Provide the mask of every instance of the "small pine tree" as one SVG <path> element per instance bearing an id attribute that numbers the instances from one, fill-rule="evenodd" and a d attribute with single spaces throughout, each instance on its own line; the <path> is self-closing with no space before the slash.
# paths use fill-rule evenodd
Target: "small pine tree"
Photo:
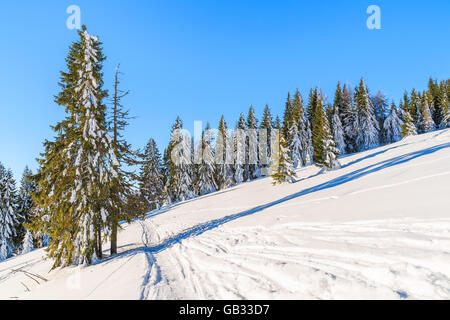
<path id="1" fill-rule="evenodd" d="M 392 102 L 390 113 L 384 122 L 383 127 L 384 135 L 386 140 L 385 142 L 389 144 L 389 143 L 393 143 L 399 141 L 402 137 L 401 132 L 402 122 L 398 115 L 398 112 L 394 102 Z"/>
<path id="2" fill-rule="evenodd" d="M 22 254 L 26 254 L 34 250 L 33 236 L 30 230 L 27 230 L 27 231 L 23 240 L 22 250 Z"/>

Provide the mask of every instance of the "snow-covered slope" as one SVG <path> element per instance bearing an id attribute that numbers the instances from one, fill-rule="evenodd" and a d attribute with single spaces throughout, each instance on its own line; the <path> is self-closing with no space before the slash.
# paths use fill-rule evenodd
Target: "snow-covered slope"
<path id="1" fill-rule="evenodd" d="M 450 298 L 450 129 L 410 138 L 395 144 L 342 158 L 343 169 L 320 175 L 314 166 L 298 170 L 299 180 L 296 184 L 273 187 L 270 179 L 262 179 L 177 205 L 169 209 L 151 214 L 144 222 L 138 221 L 124 227 L 120 235 L 120 254 L 88 268 L 69 268 L 49 272 L 51 261 L 43 260 L 43 249 L 0 263 L 0 298 L 49 299 L 244 299 L 355 299 Z M 47 279 L 35 278 L 34 273 Z"/>

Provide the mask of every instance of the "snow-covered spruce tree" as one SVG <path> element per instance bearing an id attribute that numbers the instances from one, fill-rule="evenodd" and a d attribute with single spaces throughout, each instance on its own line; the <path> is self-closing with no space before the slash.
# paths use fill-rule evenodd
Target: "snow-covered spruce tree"
<path id="1" fill-rule="evenodd" d="M 171 136 L 169 144 L 165 152 L 164 157 L 164 161 L 167 178 L 167 180 L 165 188 L 169 196 L 171 202 L 175 202 L 178 201 L 179 189 L 179 177 L 178 175 L 179 171 L 175 162 L 173 158 L 173 153 L 176 149 L 175 148 L 181 143 L 182 137 L 182 132 L 183 124 L 179 116 L 177 118 L 171 130 Z"/>
<path id="2" fill-rule="evenodd" d="M 144 212 L 149 212 L 153 210 L 158 209 L 164 204 L 164 178 L 162 172 L 162 164 L 161 156 L 154 139 L 150 138 L 145 148 L 142 158 L 139 179 L 139 188 L 144 207 Z"/>
<path id="3" fill-rule="evenodd" d="M 4 260 L 16 251 L 14 240 L 17 234 L 16 227 L 19 222 L 19 219 L 17 209 L 17 197 L 15 183 L 12 172 L 13 171 L 5 169 L 0 163 L 0 242 L 2 246 L 0 257 L 0 261 Z"/>
<path id="4" fill-rule="evenodd" d="M 426 95 L 428 99 L 428 104 L 432 115 L 433 121 L 438 128 L 440 127 L 443 119 L 443 107 L 440 102 L 440 87 L 437 81 L 438 80 L 435 80 L 430 77 L 428 85 L 428 90 Z"/>
<path id="5" fill-rule="evenodd" d="M 197 170 L 196 181 L 194 182 L 195 188 L 195 193 L 200 196 L 213 192 L 217 190 L 217 185 L 215 181 L 214 172 L 214 151 L 212 145 L 212 140 L 211 129 L 209 123 L 206 126 L 205 130 L 202 134 L 201 144 L 199 144 L 199 151 L 198 151 L 201 156 L 201 162 L 196 165 Z"/>
<path id="6" fill-rule="evenodd" d="M 259 136 L 257 131 L 258 127 L 258 121 L 255 115 L 253 106 L 250 106 L 247 118 L 247 127 L 246 152 L 246 163 L 248 166 L 248 180 L 253 180 L 260 177 L 260 166 L 258 154 L 259 150 L 258 151 L 259 141 Z"/>
<path id="7" fill-rule="evenodd" d="M 115 206 L 111 197 L 110 187 L 113 180 L 118 177 L 117 169 L 119 164 L 114 151 L 113 141 L 107 132 L 106 107 L 102 101 L 108 93 L 102 89 L 102 64 L 105 59 L 98 38 L 89 34 L 84 25 L 79 34 L 80 40 L 72 45 L 67 60 L 68 72 L 61 72 L 60 86 L 62 90 L 56 97 L 56 104 L 65 107 L 66 118 L 53 127 L 56 134 L 55 141 L 44 142 L 45 152 L 41 155 L 39 172 L 35 177 L 37 184 L 37 191 L 32 195 L 36 205 L 40 210 L 33 223 L 37 231 L 42 230 L 51 237 L 47 250 L 49 257 L 55 259 L 54 266 L 90 264 L 102 256 L 102 232 L 109 233 L 109 210 Z"/>
<path id="8" fill-rule="evenodd" d="M 301 161 L 300 165 L 304 166 L 312 163 L 312 158 L 313 150 L 311 136 L 311 129 L 310 124 L 306 116 L 305 110 L 302 97 L 297 88 L 292 105 L 293 111 L 293 121 L 297 124 L 298 134 L 301 146 Z M 291 144 L 288 140 L 288 145 L 292 145 Z"/>
<path id="9" fill-rule="evenodd" d="M 417 135 L 417 132 L 416 127 L 410 114 L 408 110 L 403 110 L 403 123 L 401 127 L 401 134 L 403 138 L 410 136 Z"/>
<path id="10" fill-rule="evenodd" d="M 302 156 L 302 146 L 296 121 L 292 121 L 291 124 L 290 128 L 288 133 L 290 137 L 290 142 L 287 148 L 291 151 L 290 156 L 292 160 L 294 168 L 298 168 L 298 167 L 302 166 L 303 161 Z"/>
<path id="11" fill-rule="evenodd" d="M 315 113 L 313 117 L 312 130 L 312 134 L 314 153 L 313 152 L 314 159 L 314 163 L 325 171 L 340 168 L 340 165 L 337 159 L 339 152 L 336 148 L 326 115 L 322 96 L 319 93 L 316 98 L 317 104 L 315 108 Z"/>
<path id="12" fill-rule="evenodd" d="M 271 142 L 272 132 L 274 128 L 274 124 L 270 108 L 267 104 L 264 109 L 262 120 L 259 129 L 259 138 L 260 136 L 259 143 L 259 156 L 261 164 L 261 173 L 266 176 L 269 175 L 270 168 L 271 146 Z"/>
<path id="13" fill-rule="evenodd" d="M 352 153 L 357 152 L 357 148 L 356 139 L 358 131 L 358 125 L 357 120 L 356 113 L 353 102 L 353 92 L 349 86 L 345 85 L 342 91 L 342 106 L 339 110 L 341 114 L 341 123 L 342 123 L 345 135 L 345 139 L 344 140 L 346 144 L 346 153 Z"/>
<path id="14" fill-rule="evenodd" d="M 294 121 L 292 101 L 291 96 L 289 91 L 288 93 L 287 100 L 286 100 L 284 113 L 283 118 L 283 123 L 282 132 L 284 136 L 284 137 L 288 144 L 291 142 L 292 138 L 289 133 L 293 121 Z"/>
<path id="15" fill-rule="evenodd" d="M 30 223 L 30 217 L 32 210 L 34 206 L 32 197 L 32 193 L 34 193 L 36 188 L 32 180 L 32 172 L 27 166 L 23 173 L 20 184 L 18 195 L 17 211 L 18 215 L 18 223 L 16 226 L 17 235 L 14 239 L 15 246 L 18 250 L 22 245 L 22 243 L 26 233 L 25 224 Z"/>
<path id="16" fill-rule="evenodd" d="M 183 201 L 191 199 L 195 196 L 193 189 L 193 171 L 191 138 L 189 134 L 185 132 L 181 129 L 181 120 L 177 119 L 177 123 L 174 125 L 172 134 L 171 145 L 171 151 L 170 155 L 171 159 L 171 191 L 173 197 L 173 201 Z"/>
<path id="17" fill-rule="evenodd" d="M 371 97 L 370 98 L 374 109 L 374 113 L 376 118 L 378 122 L 379 132 L 379 143 L 382 144 L 386 144 L 386 139 L 384 135 L 384 130 L 382 130 L 383 125 L 387 116 L 387 109 L 389 105 L 386 96 L 380 91 L 378 91 L 376 95 Z"/>
<path id="18" fill-rule="evenodd" d="M 379 125 L 374 113 L 374 108 L 371 99 L 370 99 L 368 90 L 366 87 L 363 79 L 361 79 L 359 87 L 355 90 L 355 94 L 354 98 L 357 115 L 357 122 L 358 130 L 356 140 L 356 144 L 359 151 L 367 150 L 375 147 L 379 145 Z"/>
<path id="19" fill-rule="evenodd" d="M 22 254 L 26 254 L 34 250 L 33 236 L 31 231 L 29 230 L 28 229 L 23 240 L 22 249 Z"/>
<path id="20" fill-rule="evenodd" d="M 411 97 L 409 103 L 409 112 L 417 129 L 419 129 L 421 125 L 422 118 L 421 103 L 421 98 L 420 96 L 414 88 L 411 92 Z"/>
<path id="21" fill-rule="evenodd" d="M 215 143 L 215 180 L 217 184 L 218 190 L 222 190 L 231 186 L 233 182 L 233 172 L 231 166 L 233 162 L 232 142 L 231 142 L 224 116 L 222 116 L 220 121 L 217 135 Z"/>
<path id="22" fill-rule="evenodd" d="M 422 96 L 421 103 L 421 117 L 420 128 L 422 133 L 426 133 L 432 131 L 436 129 L 436 126 L 432 118 L 426 92 L 424 92 Z"/>
<path id="23" fill-rule="evenodd" d="M 402 139 L 401 130 L 402 122 L 398 115 L 398 112 L 394 102 L 392 102 L 390 112 L 383 125 L 384 136 L 386 140 L 384 141 L 388 144 L 396 142 Z"/>
<path id="24" fill-rule="evenodd" d="M 439 102 L 442 107 L 443 119 L 440 128 L 446 128 L 450 127 L 450 99 L 449 95 L 450 89 L 450 85 L 446 83 L 448 82 L 442 81 L 440 85 L 440 87 Z"/>
<path id="25" fill-rule="evenodd" d="M 285 183 L 291 183 L 295 182 L 296 173 L 295 173 L 293 164 L 292 160 L 290 156 L 290 151 L 287 146 L 287 143 L 283 136 L 281 128 L 277 132 L 277 138 L 272 140 L 273 147 L 271 157 L 271 173 L 270 175 L 273 181 L 273 185 Z"/>
<path id="26" fill-rule="evenodd" d="M 245 119 L 243 114 L 241 113 L 239 121 L 236 125 L 236 129 L 233 136 L 233 144 L 234 166 L 234 183 L 238 184 L 249 179 L 245 171 L 246 165 L 246 141 L 247 131 Z"/>
<path id="27" fill-rule="evenodd" d="M 340 154 L 345 154 L 346 151 L 345 136 L 344 130 L 341 121 L 338 110 L 336 106 L 334 106 L 332 110 L 331 119 L 331 123 L 332 133 L 334 140 L 336 144 L 336 147 Z"/>

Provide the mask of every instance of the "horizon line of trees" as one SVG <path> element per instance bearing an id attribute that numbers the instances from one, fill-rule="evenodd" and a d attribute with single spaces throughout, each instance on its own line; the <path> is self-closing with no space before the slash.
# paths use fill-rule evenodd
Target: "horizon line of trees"
<path id="1" fill-rule="evenodd" d="M 110 254 L 117 254 L 119 222 L 143 216 L 147 213 L 173 203 L 187 200 L 265 176 L 271 176 L 274 184 L 295 182 L 295 168 L 315 164 L 323 171 L 339 169 L 339 155 L 364 151 L 378 146 L 396 142 L 405 137 L 450 127 L 450 79 L 439 82 L 430 78 L 427 90 L 419 92 L 414 89 L 405 95 L 398 105 L 389 102 L 382 92 L 372 95 L 362 79 L 356 88 L 338 83 L 333 101 L 329 103 L 319 87 L 310 90 L 307 105 L 298 89 L 292 96 L 288 93 L 283 117 L 273 116 L 269 106 L 265 106 L 260 122 L 252 105 L 246 115 L 241 114 L 233 130 L 229 130 L 223 114 L 216 131 L 207 124 L 198 142 L 184 132 L 182 119 L 178 117 L 172 127 L 170 142 L 161 155 L 154 139 L 150 138 L 144 150 L 134 150 L 124 137 L 124 132 L 131 118 L 121 102 L 128 94 L 120 89 L 120 70 L 116 70 L 109 110 L 104 101 L 110 95 L 103 88 L 102 64 L 105 59 L 102 53 L 102 43 L 83 27 L 79 34 L 80 39 L 71 46 L 67 59 L 67 70 L 62 72 L 59 85 L 61 89 L 55 100 L 58 105 L 66 109 L 66 117 L 54 126 L 55 137 L 53 141 L 45 141 L 37 173 L 25 170 L 18 191 L 11 171 L 0 165 L 0 261 L 19 253 L 46 246 L 49 257 L 55 260 L 54 267 L 73 265 L 92 264 L 103 257 L 103 243 L 109 240 L 111 244 Z"/>

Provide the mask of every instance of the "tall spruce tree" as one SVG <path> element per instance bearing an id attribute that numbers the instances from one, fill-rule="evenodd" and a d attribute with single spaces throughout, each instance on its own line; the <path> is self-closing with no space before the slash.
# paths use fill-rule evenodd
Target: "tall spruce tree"
<path id="1" fill-rule="evenodd" d="M 308 120 L 304 106 L 303 100 L 298 88 L 294 96 L 293 105 L 293 121 L 296 123 L 298 132 L 298 138 L 300 141 L 301 157 L 301 161 L 298 165 L 304 166 L 312 163 L 312 156 L 313 152 L 311 136 L 311 129 L 310 124 Z M 288 140 L 288 145 L 292 147 L 293 142 Z"/>
<path id="2" fill-rule="evenodd" d="M 356 117 L 356 112 L 354 108 L 353 101 L 353 93 L 351 89 L 348 85 L 345 85 L 342 92 L 342 107 L 340 108 L 341 120 L 343 127 L 347 153 L 352 153 L 357 151 L 356 139 L 358 131 Z"/>
<path id="3" fill-rule="evenodd" d="M 16 227 L 19 222 L 17 208 L 17 198 L 15 182 L 13 178 L 12 170 L 6 170 L 0 162 L 0 261 L 7 259 L 10 255 L 14 253 L 15 249 L 14 239 L 17 234 Z"/>
<path id="4" fill-rule="evenodd" d="M 436 129 L 436 126 L 432 118 L 428 101 L 427 94 L 425 91 L 422 96 L 421 103 L 421 117 L 420 128 L 422 133 L 426 133 L 432 131 Z"/>
<path id="5" fill-rule="evenodd" d="M 323 99 L 320 93 L 315 97 L 317 104 L 315 108 L 315 113 L 313 117 L 312 130 L 312 138 L 314 151 L 313 155 L 315 164 L 325 170 L 331 170 L 340 167 L 337 157 L 340 153 L 336 148 L 325 112 Z"/>
<path id="6" fill-rule="evenodd" d="M 384 136 L 386 140 L 384 141 L 388 144 L 393 143 L 399 141 L 402 137 L 401 132 L 401 128 L 403 123 L 398 115 L 398 112 L 394 102 L 392 102 L 390 112 L 383 125 Z"/>
<path id="7" fill-rule="evenodd" d="M 239 121 L 236 125 L 236 129 L 233 136 L 233 143 L 234 165 L 234 179 L 235 183 L 239 184 L 248 179 L 248 172 L 246 172 L 246 141 L 247 131 L 245 119 L 243 114 L 241 113 Z"/>
<path id="8" fill-rule="evenodd" d="M 219 125 L 215 148 L 216 175 L 215 175 L 218 188 L 220 190 L 227 188 L 231 186 L 233 182 L 233 173 L 231 168 L 233 161 L 232 144 L 230 143 L 230 139 L 226 122 L 225 121 L 224 116 L 222 116 Z"/>
<path id="9" fill-rule="evenodd" d="M 149 212 L 159 208 L 163 205 L 166 198 L 164 192 L 164 177 L 162 171 L 162 162 L 161 155 L 153 138 L 150 138 L 145 148 L 142 158 L 142 162 L 139 177 L 139 187 L 141 196 L 144 203 L 145 212 Z"/>
<path id="10" fill-rule="evenodd" d="M 15 238 L 15 244 L 16 248 L 19 248 L 23 242 L 25 236 L 27 232 L 24 225 L 31 222 L 30 220 L 33 207 L 34 207 L 32 196 L 36 189 L 32 179 L 33 174 L 31 170 L 27 167 L 26 167 L 23 173 L 19 188 L 18 197 L 17 209 L 18 215 L 18 224 L 16 225 L 17 235 Z"/>
<path id="11" fill-rule="evenodd" d="M 380 144 L 384 144 L 386 143 L 386 139 L 384 135 L 384 130 L 382 130 L 382 128 L 387 116 L 387 109 L 389 105 L 386 96 L 380 91 L 378 91 L 376 95 L 371 97 L 371 101 L 373 106 L 375 116 L 378 122 L 379 134 L 379 142 Z"/>
<path id="12" fill-rule="evenodd" d="M 196 180 L 194 181 L 195 187 L 195 192 L 200 196 L 216 191 L 218 189 L 216 184 L 214 172 L 215 168 L 214 159 L 214 152 L 212 144 L 212 138 L 211 129 L 209 123 L 208 123 L 205 130 L 202 134 L 202 138 L 201 143 L 199 146 L 200 150 L 198 151 L 201 155 L 201 162 L 196 166 L 197 170 Z"/>
<path id="13" fill-rule="evenodd" d="M 292 100 L 291 97 L 290 92 L 288 92 L 287 100 L 286 101 L 284 113 L 283 118 L 283 123 L 282 132 L 284 136 L 284 137 L 288 143 L 290 142 L 292 138 L 289 134 L 290 129 L 294 120 Z"/>
<path id="14" fill-rule="evenodd" d="M 347 146 L 346 147 L 345 139 L 345 135 L 341 120 L 337 106 L 332 107 L 331 122 L 331 127 L 333 138 L 336 144 L 336 147 L 340 154 L 345 154 Z"/>
<path id="15" fill-rule="evenodd" d="M 89 264 L 102 256 L 102 228 L 107 234 L 109 230 L 109 213 L 116 205 L 110 196 L 110 186 L 113 180 L 118 177 L 117 169 L 119 164 L 114 151 L 113 141 L 107 132 L 106 107 L 102 101 L 108 94 L 103 88 L 102 64 L 105 59 L 99 40 L 88 33 L 84 25 L 79 33 L 80 40 L 72 45 L 67 60 L 67 72 L 61 72 L 60 92 L 56 98 L 56 104 L 65 107 L 67 117 L 53 128 L 56 134 L 55 141 L 44 142 L 45 152 L 41 155 L 39 172 L 35 177 L 37 184 L 37 190 L 32 197 L 40 210 L 34 221 L 34 226 L 39 232 L 42 228 L 50 237 L 48 255 L 55 260 L 54 267 L 73 264 Z"/>
<path id="16" fill-rule="evenodd" d="M 259 129 L 259 146 L 260 150 L 259 155 L 260 156 L 262 175 L 269 175 L 271 148 L 272 132 L 274 128 L 274 122 L 270 108 L 267 104 L 264 109 L 262 120 Z"/>
<path id="17" fill-rule="evenodd" d="M 253 106 L 250 106 L 247 118 L 247 128 L 248 132 L 247 136 L 246 145 L 247 152 L 246 157 L 246 162 L 248 165 L 248 179 L 252 180 L 260 177 L 260 167 L 258 154 L 259 152 L 258 145 L 259 147 L 258 123 L 254 110 Z"/>
<path id="18" fill-rule="evenodd" d="M 361 79 L 359 87 L 355 91 L 355 95 L 354 97 L 357 117 L 356 121 L 357 125 L 357 129 L 356 144 L 359 151 L 367 150 L 375 147 L 379 145 L 379 125 L 374 113 L 374 108 L 370 98 L 368 90 L 366 87 L 363 79 Z"/>

